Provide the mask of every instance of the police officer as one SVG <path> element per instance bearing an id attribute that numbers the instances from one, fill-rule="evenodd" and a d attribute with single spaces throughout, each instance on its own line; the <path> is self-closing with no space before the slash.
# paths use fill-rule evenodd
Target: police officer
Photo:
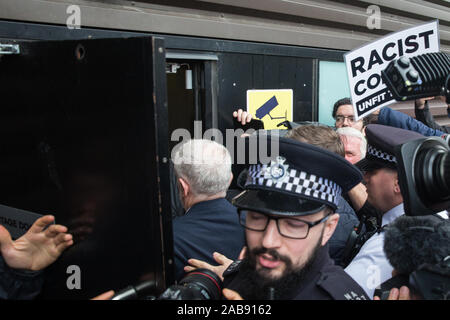
<path id="1" fill-rule="evenodd" d="M 405 213 L 402 194 L 399 181 L 398 164 L 395 155 L 395 148 L 400 145 L 412 140 L 425 137 L 416 132 L 377 124 L 367 125 L 366 132 L 368 146 L 365 158 L 356 164 L 365 173 L 364 178 L 367 190 L 368 200 L 382 215 L 381 227 L 362 245 L 360 250 L 350 263 L 345 270 L 365 291 L 369 297 L 373 297 L 375 288 L 383 282 L 391 278 L 393 269 L 386 257 L 383 250 L 384 236 L 384 228 Z"/>
<path id="2" fill-rule="evenodd" d="M 242 298 L 247 299 L 334 299 L 338 300 L 353 299 L 368 299 L 361 287 L 340 267 L 335 265 L 329 256 L 327 243 L 335 230 L 339 217 L 336 212 L 338 195 L 349 190 L 362 180 L 361 172 L 341 157 L 324 149 L 289 139 L 272 137 L 268 140 L 279 139 L 279 154 L 268 164 L 259 163 L 250 166 L 244 191 L 233 199 L 233 203 L 238 209 L 241 224 L 246 228 L 247 249 L 244 259 L 233 262 L 224 273 L 224 296 L 230 299 Z M 247 141 L 258 138 L 250 137 Z"/>

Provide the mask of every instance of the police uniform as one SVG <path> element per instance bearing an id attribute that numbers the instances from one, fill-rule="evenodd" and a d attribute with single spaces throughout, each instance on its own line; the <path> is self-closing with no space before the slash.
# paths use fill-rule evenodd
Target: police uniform
<path id="1" fill-rule="evenodd" d="M 364 243 L 359 252 L 345 269 L 348 274 L 359 283 L 369 297 L 373 297 L 375 289 L 383 282 L 391 278 L 393 269 L 385 255 L 383 248 L 384 240 L 384 228 L 396 219 L 404 214 L 404 210 L 403 203 L 398 205 L 383 213 L 382 222 L 382 228 Z M 372 124 L 367 126 L 366 131 L 366 136 L 368 144 L 366 155 L 367 156 L 356 165 L 362 170 L 368 172 L 383 168 L 389 168 L 397 171 L 397 160 L 395 156 L 395 147 L 409 141 L 423 137 L 422 135 L 412 131 L 381 125 Z"/>
<path id="2" fill-rule="evenodd" d="M 265 136 L 270 147 L 273 139 L 278 139 L 278 155 L 273 157 L 271 163 L 262 163 L 260 159 L 257 164 L 250 165 L 243 192 L 234 198 L 231 202 L 238 208 L 257 212 L 273 216 L 299 217 L 317 213 L 329 207 L 336 211 L 340 195 L 352 188 L 362 180 L 361 172 L 342 157 L 319 147 L 289 139 Z M 368 299 L 363 290 L 341 267 L 335 265 L 328 252 L 328 246 L 326 245 L 318 250 L 314 260 L 299 287 L 291 291 L 290 299 L 334 299 L 338 300 L 355 299 Z M 238 288 L 240 261 L 236 261 L 224 272 L 224 287 L 234 290 Z M 259 139 L 263 137 L 249 137 L 246 143 L 250 143 L 251 139 Z M 275 152 L 272 146 L 271 154 Z"/>
<path id="3" fill-rule="evenodd" d="M 300 286 L 291 295 L 291 300 L 370 300 L 364 292 L 362 288 L 350 277 L 346 274 L 342 267 L 335 265 L 333 261 L 329 256 L 328 251 L 327 245 L 320 249 L 313 264 L 310 271 Z M 223 274 L 224 280 L 223 287 L 233 290 L 238 291 L 239 285 L 237 276 L 242 260 L 237 260 L 232 263 Z"/>

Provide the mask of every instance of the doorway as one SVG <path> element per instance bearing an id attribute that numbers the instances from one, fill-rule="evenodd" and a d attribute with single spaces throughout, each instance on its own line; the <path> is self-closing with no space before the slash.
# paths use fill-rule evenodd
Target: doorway
<path id="1" fill-rule="evenodd" d="M 202 82 L 204 71 L 204 67 L 202 62 L 190 60 L 180 60 L 168 59 L 166 62 L 167 88 L 168 102 L 168 122 L 169 152 L 179 141 L 171 141 L 172 132 L 180 128 L 187 129 L 192 137 L 194 137 L 194 121 L 202 121 L 204 106 L 204 92 Z"/>
<path id="2" fill-rule="evenodd" d="M 201 121 L 201 133 L 211 128 L 217 128 L 217 89 L 218 85 L 217 81 L 217 63 L 218 59 L 217 55 L 208 53 L 200 52 L 195 53 L 178 51 L 173 50 L 166 53 L 167 97 L 168 95 L 168 125 L 169 153 L 179 141 L 172 141 L 171 136 L 175 129 L 186 129 L 194 139 L 194 121 Z"/>

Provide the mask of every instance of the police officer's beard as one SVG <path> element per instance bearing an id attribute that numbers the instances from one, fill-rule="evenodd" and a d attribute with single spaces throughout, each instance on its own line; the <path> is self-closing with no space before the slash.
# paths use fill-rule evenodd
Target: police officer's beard
<path id="1" fill-rule="evenodd" d="M 241 264 L 235 283 L 237 284 L 236 290 L 245 300 L 266 300 L 273 294 L 273 299 L 281 300 L 290 299 L 295 291 L 299 287 L 310 271 L 319 250 L 322 248 L 321 243 L 322 235 L 313 250 L 308 260 L 302 266 L 294 268 L 291 260 L 288 256 L 281 255 L 275 250 L 263 248 L 256 248 L 248 252 Z M 283 275 L 277 279 L 272 279 L 265 277 L 256 270 L 256 265 L 257 255 L 267 253 L 273 257 L 282 261 L 285 263 L 285 270 Z"/>

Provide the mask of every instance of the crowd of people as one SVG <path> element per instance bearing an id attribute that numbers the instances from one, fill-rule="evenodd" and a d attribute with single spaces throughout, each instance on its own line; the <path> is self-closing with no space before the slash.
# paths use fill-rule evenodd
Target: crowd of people
<path id="1" fill-rule="evenodd" d="M 272 139 L 279 139 L 279 157 L 269 164 L 250 165 L 246 171 L 241 193 L 230 200 L 239 213 L 221 211 L 223 215 L 234 216 L 234 225 L 240 224 L 245 230 L 245 240 L 242 240 L 242 230 L 238 228 L 235 234 L 228 233 L 222 224 L 213 229 L 205 228 L 202 234 L 207 247 L 213 246 L 209 254 L 193 253 L 190 258 L 180 254 L 177 270 L 187 272 L 200 268 L 207 268 L 217 273 L 224 281 L 224 296 L 229 299 L 371 299 L 381 299 L 374 292 L 387 287 L 399 270 L 399 262 L 392 262 L 393 255 L 387 254 L 398 242 L 385 242 L 386 231 L 406 217 L 399 181 L 398 165 L 394 152 L 396 146 L 426 136 L 437 136 L 448 141 L 448 129 L 435 123 L 427 105 L 427 98 L 416 101 L 417 120 L 405 114 L 386 107 L 363 120 L 355 121 L 353 105 L 348 97 L 336 102 L 333 109 L 335 128 L 319 124 L 296 126 L 281 137 L 274 135 Z M 420 263 L 436 264 L 442 262 L 450 253 L 447 216 L 445 212 L 439 215 L 422 218 L 424 225 L 431 219 L 437 219 L 443 226 L 435 241 L 416 251 L 427 250 L 426 258 L 419 259 Z M 408 281 L 394 283 L 383 298 L 399 299 L 424 298 L 418 292 L 411 289 Z M 238 250 L 239 244 L 223 242 L 215 246 L 208 241 L 220 233 L 229 239 L 239 239 L 245 250 L 239 255 L 224 255 L 225 250 Z M 187 246 L 190 237 L 199 243 L 198 234 L 189 236 L 184 231 L 182 240 L 174 241 L 175 251 Z M 252 121 L 252 116 L 243 110 L 237 110 L 233 115 L 240 124 L 245 125 Z M 192 167 L 192 172 L 200 172 L 205 176 L 217 167 L 204 161 L 200 169 Z M 197 206 L 193 205 L 182 218 L 174 219 L 193 223 L 198 217 L 190 211 Z M 214 210 L 209 213 L 210 223 L 225 219 Z M 258 133 L 245 139 L 262 139 L 263 135 Z M 405 278 L 416 269 L 410 268 L 402 273 Z M 362 236 L 352 239 L 352 233 Z M 177 173 L 177 179 L 186 177 Z M 196 143 L 212 143 L 200 140 Z"/>
<path id="2" fill-rule="evenodd" d="M 398 164 L 394 151 L 396 146 L 424 136 L 438 136 L 448 141 L 450 128 L 437 125 L 429 110 L 427 98 L 415 102 L 416 119 L 386 107 L 364 119 L 356 121 L 351 100 L 345 97 L 335 103 L 332 113 L 335 123 L 335 128 L 317 123 L 297 126 L 280 136 L 259 131 L 242 138 L 248 147 L 253 141 L 271 144 L 273 139 L 277 140 L 279 148 L 277 156 L 268 163 L 258 162 L 247 166 L 237 178 L 236 190 L 231 190 L 233 158 L 223 145 L 210 140 L 195 139 L 176 145 L 171 163 L 173 234 L 175 273 L 177 281 L 196 268 L 208 268 L 223 280 L 223 296 L 228 300 L 251 299 L 332 299 L 336 300 L 419 299 L 428 298 L 420 285 L 413 286 L 408 280 L 426 265 L 436 266 L 450 260 L 450 233 L 447 213 L 418 217 L 405 216 L 404 201 L 399 182 Z M 4 227 L 0 226 L 0 299 L 32 299 L 38 292 L 43 280 L 39 273 L 58 258 L 74 241 L 65 226 L 50 225 L 54 217 L 46 216 L 37 221 L 25 235 L 13 241 Z M 236 110 L 233 115 L 238 123 L 245 125 L 253 121 L 252 116 L 243 110 Z M 114 293 L 108 292 L 99 299 L 110 299 Z"/>

